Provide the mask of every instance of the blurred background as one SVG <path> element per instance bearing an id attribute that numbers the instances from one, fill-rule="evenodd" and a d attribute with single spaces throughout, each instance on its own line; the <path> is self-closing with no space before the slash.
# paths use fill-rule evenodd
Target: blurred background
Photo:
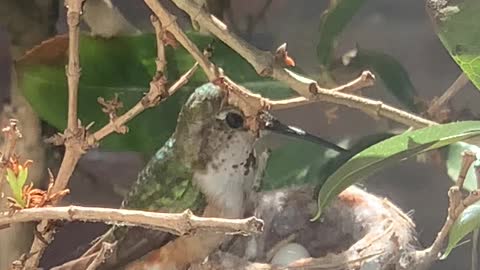
<path id="1" fill-rule="evenodd" d="M 384 0 L 370 0 L 365 2 L 337 39 L 336 55 L 341 55 L 356 47 L 388 54 L 398 61 L 406 71 L 418 95 L 422 100 L 429 101 L 443 93 L 461 73 L 436 35 L 423 1 L 409 0 L 400 1 Z M 294 1 L 280 0 L 230 0 L 230 12 L 225 14 L 225 21 L 240 35 L 259 48 L 272 51 L 284 42 L 288 42 L 288 52 L 305 73 L 316 78 L 321 71 L 317 60 L 316 47 L 319 41 L 320 16 L 328 7 L 329 1 L 301 0 Z M 443 223 L 447 207 L 447 191 L 451 181 L 443 168 L 431 163 L 420 163 L 410 160 L 378 173 L 364 183 L 368 191 L 389 198 L 406 212 L 412 210 L 412 216 L 417 226 L 418 238 L 424 246 L 430 244 Z M 12 71 L 12 59 L 17 59 L 29 48 L 47 38 L 66 31 L 65 12 L 62 1 L 39 0 L 35 1 L 3 0 L 0 4 L 0 101 L 6 105 L 16 98 L 9 90 L 14 82 Z M 146 156 L 133 152 L 109 152 L 94 150 L 83 156 L 70 182 L 71 195 L 63 199 L 63 204 L 73 204 L 95 206 L 118 207 L 123 193 L 134 179 L 146 160 Z M 383 132 L 396 126 L 384 120 L 376 120 L 365 114 L 342 107 L 336 111 L 337 118 L 329 123 L 327 116 L 333 105 L 320 103 L 277 113 L 283 120 L 334 141 Z M 61 161 L 62 150 L 54 147 L 46 148 L 40 145 L 42 139 L 57 131 L 42 121 L 35 122 L 35 113 L 22 111 L 14 106 L 3 106 L 8 115 L 22 113 L 27 120 L 21 121 L 24 138 L 33 137 L 32 142 L 23 142 L 28 145 L 22 158 L 34 159 L 39 168 L 49 166 L 55 173 Z M 41 265 L 47 269 L 75 256 L 75 249 L 87 243 L 105 229 L 105 225 L 72 223 L 64 225 L 57 234 L 54 243 L 49 246 Z M 137 29 L 149 32 L 153 30 L 150 24 L 148 8 L 140 1 L 118 1 L 111 1 Z M 454 251 L 445 261 L 438 262 L 432 269 L 468 269 L 470 265 L 470 253 L 471 243 L 467 243 Z M 452 109 L 459 111 L 468 109 L 476 114 L 479 110 L 478 102 L 480 95 L 473 85 L 469 84 L 451 102 Z M 381 89 L 385 85 L 380 84 L 362 91 L 362 95 L 377 99 L 396 106 L 401 106 L 395 97 Z M 162 0 L 184 23 L 188 23 L 189 19 L 168 1 Z M 4 270 L 8 262 L 0 254 L 0 268 Z M 11 247 L 3 239 L 0 243 L 0 251 Z M 338 83 L 347 81 L 349 76 L 336 76 Z M 46 153 L 44 161 L 37 162 L 42 154 L 35 157 L 34 153 Z M 40 179 L 47 179 L 42 171 L 33 175 Z M 252 27 L 251 21 L 261 14 Z M 82 28 L 88 32 L 88 27 L 82 23 Z M 34 124 L 27 124 L 29 118 Z M 22 236 L 14 235 L 15 240 Z"/>

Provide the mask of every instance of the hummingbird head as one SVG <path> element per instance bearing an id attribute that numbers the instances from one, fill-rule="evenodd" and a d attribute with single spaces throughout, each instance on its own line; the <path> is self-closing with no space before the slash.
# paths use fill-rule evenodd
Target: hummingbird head
<path id="1" fill-rule="evenodd" d="M 176 134 L 176 140 L 181 141 L 183 154 L 185 161 L 197 168 L 203 168 L 213 159 L 218 159 L 218 156 L 225 156 L 219 159 L 224 160 L 231 159 L 235 156 L 248 156 L 252 152 L 253 146 L 258 137 L 247 129 L 244 124 L 245 117 L 239 109 L 224 103 L 225 92 L 213 84 L 209 83 L 198 88 L 190 97 L 184 106 L 178 119 Z M 230 157 L 226 154 L 221 153 L 232 152 Z"/>
<path id="2" fill-rule="evenodd" d="M 216 205 L 222 205 L 222 216 L 235 218 L 241 215 L 246 196 L 261 173 L 258 165 L 262 157 L 256 155 L 255 150 L 256 142 L 265 135 L 272 132 L 294 137 L 323 142 L 324 141 L 297 128 L 291 127 L 283 124 L 267 112 L 262 111 L 255 117 L 256 125 L 260 130 L 253 131 L 248 125 L 252 118 L 246 117 L 240 108 L 227 104 L 227 92 L 212 83 L 208 83 L 196 89 L 184 106 L 179 116 L 176 130 L 174 135 L 175 139 L 175 150 L 185 166 L 190 167 L 194 173 L 193 179 L 207 197 L 210 202 L 214 201 Z M 343 149 L 335 145 L 338 149 Z"/>
<path id="3" fill-rule="evenodd" d="M 259 132 L 252 132 L 247 126 L 247 119 L 240 109 L 226 103 L 225 98 L 226 92 L 222 90 L 211 82 L 198 88 L 190 97 L 183 108 L 178 120 L 176 135 L 183 145 L 184 157 L 189 161 L 198 166 L 203 167 L 217 155 L 223 151 L 232 152 L 234 156 L 236 151 L 244 152 L 248 157 L 252 152 L 255 142 L 259 139 L 268 134 L 273 133 L 317 143 L 339 152 L 347 151 L 347 150 L 304 131 L 302 129 L 284 124 L 266 111 L 261 111 L 257 117 L 260 129 Z M 232 159 L 227 154 L 224 159 Z"/>

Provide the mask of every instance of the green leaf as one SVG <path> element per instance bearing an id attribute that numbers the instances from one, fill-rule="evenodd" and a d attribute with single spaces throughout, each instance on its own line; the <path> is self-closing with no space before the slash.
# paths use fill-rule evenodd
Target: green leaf
<path id="1" fill-rule="evenodd" d="M 262 190 L 270 190 L 308 183 L 318 183 L 321 185 L 325 179 L 350 158 L 360 151 L 373 144 L 392 136 L 391 134 L 376 134 L 366 136 L 360 139 L 351 146 L 348 153 L 338 153 L 327 149 L 317 144 L 303 141 L 291 141 L 272 151 L 268 163 L 262 183 Z M 297 154 L 302 152 L 302 156 Z"/>
<path id="2" fill-rule="evenodd" d="M 7 174 L 6 178 L 8 183 L 9 183 L 11 190 L 12 188 L 12 193 L 15 193 L 17 189 L 16 180 L 16 176 L 13 171 L 9 168 L 7 168 Z"/>
<path id="3" fill-rule="evenodd" d="M 440 259 L 444 260 L 443 259 L 447 258 L 451 251 L 455 248 L 459 241 L 463 239 L 467 234 L 480 227 L 480 202 L 471 205 L 466 208 L 455 222 L 450 230 L 449 235 L 448 244 L 446 250 Z"/>
<path id="4" fill-rule="evenodd" d="M 356 13 L 365 2 L 365 0 L 336 0 L 334 1 L 330 1 L 330 7 L 322 14 L 321 18 L 319 36 L 319 42 L 317 46 L 317 57 L 320 65 L 328 67 L 331 61 L 333 56 L 336 38 L 348 24 Z"/>
<path id="5" fill-rule="evenodd" d="M 357 48 L 354 49 L 344 56 L 344 62 L 359 69 L 368 69 L 374 72 L 377 77 L 381 79 L 387 91 L 393 95 L 404 107 L 413 112 L 419 112 L 415 100 L 417 94 L 415 89 L 405 68 L 392 56 L 379 52 L 371 51 Z"/>
<path id="6" fill-rule="evenodd" d="M 434 24 L 437 34 L 445 47 L 456 62 L 467 75 L 476 87 L 480 90 L 480 31 L 478 31 L 478 14 L 480 14 L 480 1 L 476 0 L 462 0 L 453 2 L 445 1 L 440 4 L 427 5 L 427 9 Z"/>
<path id="7" fill-rule="evenodd" d="M 462 142 L 458 142 L 450 145 L 444 149 L 442 149 L 442 155 L 445 157 L 447 169 L 447 172 L 452 181 L 456 182 L 460 171 L 462 160 L 462 153 L 467 150 L 474 152 L 477 156 L 477 160 L 474 164 L 474 167 L 477 167 L 480 163 L 480 147 L 470 144 Z M 477 181 L 475 171 L 472 167 L 468 172 L 463 186 L 467 191 L 472 191 L 477 189 Z"/>
<path id="8" fill-rule="evenodd" d="M 79 87 L 79 117 L 84 124 L 95 122 L 92 132 L 100 128 L 108 122 L 108 117 L 101 111 L 101 107 L 97 102 L 97 97 L 112 98 L 117 92 L 125 108 L 118 113 L 124 112 L 140 100 L 144 93 L 148 91 L 149 83 L 155 71 L 156 46 L 154 34 L 143 34 L 138 36 L 118 37 L 106 39 L 81 35 L 80 42 L 80 63 L 82 70 Z M 17 72 L 21 89 L 29 102 L 42 119 L 60 130 L 66 128 L 67 104 L 67 83 L 65 74 L 66 52 L 68 41 L 65 36 L 58 36 L 41 44 L 16 63 Z M 177 116 L 183 104 L 194 89 L 207 81 L 202 71 L 198 71 L 186 86 L 177 93 L 155 108 L 147 110 L 127 124 L 130 130 L 126 135 L 113 134 L 102 140 L 101 147 L 108 150 L 137 151 L 151 153 L 165 142 L 174 131 Z M 263 94 L 263 89 L 271 98 L 283 98 L 295 96 L 294 92 L 282 83 L 258 76 L 251 65 L 222 42 L 215 40 L 213 62 L 222 67 L 227 75 L 238 82 L 247 85 L 251 89 Z M 167 76 L 172 82 L 177 79 L 193 65 L 194 61 L 185 49 L 167 47 L 166 54 L 168 63 Z M 189 36 L 200 48 L 204 48 L 215 39 L 211 37 L 190 32 Z"/>
<path id="9" fill-rule="evenodd" d="M 23 168 L 23 167 L 19 170 L 19 174 L 17 178 L 17 185 L 23 189 L 23 187 L 25 184 L 28 177 L 28 169 L 27 167 Z"/>
<path id="10" fill-rule="evenodd" d="M 318 187 L 321 187 L 328 178 L 331 175 L 341 166 L 351 158 L 358 153 L 371 146 L 379 142 L 394 136 L 394 134 L 388 133 L 381 133 L 379 134 L 374 134 L 365 136 L 356 141 L 352 146 L 348 148 L 349 152 L 340 154 L 327 161 L 318 171 L 318 177 L 317 181 L 318 183 Z"/>
<path id="11" fill-rule="evenodd" d="M 316 179 L 316 175 L 312 171 L 317 167 L 324 163 L 327 159 L 325 156 L 326 149 L 320 145 L 308 142 L 298 141 L 292 141 L 272 151 L 270 156 L 262 183 L 262 190 L 270 190 L 294 185 L 298 185 L 312 182 Z M 297 153 L 303 153 L 300 155 Z"/>
<path id="12" fill-rule="evenodd" d="M 349 186 L 357 182 L 366 178 L 375 172 L 386 167 L 397 163 L 405 159 L 426 151 L 438 148 L 476 136 L 480 135 L 480 121 L 464 121 L 428 127 L 421 129 L 406 132 L 383 141 L 368 148 L 353 157 L 328 178 L 322 187 L 319 193 L 318 200 L 319 209 L 317 214 L 313 219 L 315 220 L 319 218 L 324 208 L 342 191 Z"/>
<path id="13" fill-rule="evenodd" d="M 12 192 L 13 197 L 19 205 L 25 206 L 25 204 L 22 197 L 23 185 L 19 185 L 19 182 L 16 175 L 15 175 L 14 171 L 9 168 L 7 168 L 7 182 L 8 182 Z"/>

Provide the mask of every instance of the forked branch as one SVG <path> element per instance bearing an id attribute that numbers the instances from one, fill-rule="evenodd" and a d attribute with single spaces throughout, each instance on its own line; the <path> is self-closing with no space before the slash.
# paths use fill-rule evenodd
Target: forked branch
<path id="1" fill-rule="evenodd" d="M 124 114 L 118 117 L 111 117 L 109 124 L 92 134 L 87 133 L 88 127 L 86 128 L 81 125 L 77 115 L 78 97 L 78 84 L 80 76 L 79 51 L 79 21 L 82 7 L 84 0 L 69 0 L 65 2 L 67 9 L 67 21 L 69 29 L 69 59 L 66 71 L 68 82 L 69 95 L 68 120 L 68 126 L 64 133 L 57 136 L 52 140 L 58 144 L 64 144 L 66 149 L 55 183 L 53 187 L 53 192 L 57 192 L 65 189 L 72 174 L 81 156 L 89 149 L 97 146 L 99 141 L 113 132 L 128 131 L 124 124 L 146 109 L 157 105 L 186 84 L 197 68 L 198 64 L 196 64 L 176 81 L 172 86 L 166 89 L 166 80 L 163 74 L 165 59 L 163 43 L 157 45 L 157 74 L 161 73 L 162 75 L 154 77 L 151 83 L 149 92 L 133 107 Z M 50 242 L 53 237 L 53 231 L 44 231 L 47 226 L 47 222 L 43 221 L 37 226 L 37 231 L 45 232 L 42 236 L 43 240 L 36 236 L 29 253 L 33 255 L 25 262 L 24 269 L 35 269 L 46 247 L 46 243 Z M 154 22 L 154 26 L 157 27 L 157 35 L 163 34 L 158 25 L 158 21 Z M 157 40 L 162 40 L 162 37 L 157 37 Z"/>
<path id="2" fill-rule="evenodd" d="M 308 100 L 319 101 L 323 101 L 346 106 L 351 108 L 358 109 L 372 116 L 379 117 L 384 117 L 406 125 L 418 128 L 437 124 L 437 123 L 406 112 L 385 104 L 382 102 L 347 94 L 340 91 L 334 91 L 320 87 L 316 81 L 299 75 L 284 68 L 275 61 L 275 57 L 272 53 L 260 50 L 251 45 L 229 30 L 225 24 L 210 14 L 201 6 L 194 1 L 188 0 L 172 0 L 178 7 L 186 12 L 202 26 L 213 34 L 234 50 L 250 63 L 258 73 L 263 76 L 269 76 L 284 83 Z M 157 0 L 144 0 L 158 16 L 158 12 L 165 11 L 161 5 Z M 299 99 L 295 99 L 297 105 L 303 104 L 304 100 L 299 103 Z M 289 105 L 281 105 L 283 106 L 292 107 Z M 311 101 L 305 101 L 307 103 Z"/>
<path id="3" fill-rule="evenodd" d="M 97 131 L 87 137 L 87 144 L 92 146 L 97 145 L 100 140 L 114 132 L 146 109 L 157 105 L 168 97 L 172 95 L 186 84 L 198 68 L 198 63 L 196 63 L 185 73 L 172 85 L 167 89 L 165 89 L 165 81 L 161 78 L 157 80 L 153 80 L 150 84 L 150 88 L 148 93 L 136 104 L 124 114 L 118 117 Z"/>
<path id="4" fill-rule="evenodd" d="M 167 30 L 173 34 L 177 40 L 193 57 L 199 64 L 204 71 L 207 76 L 209 80 L 213 80 L 217 77 L 209 60 L 187 36 L 183 31 L 176 21 L 176 17 L 168 12 L 157 0 L 145 0 L 145 2 L 159 19 L 164 30 Z"/>
<path id="5" fill-rule="evenodd" d="M 66 72 L 68 83 L 68 111 L 67 128 L 64 133 L 65 153 L 54 185 L 52 189 L 54 193 L 65 189 L 77 163 L 84 151 L 83 139 L 85 135 L 85 129 L 79 125 L 79 120 L 77 115 L 78 105 L 78 85 L 80 77 L 79 50 L 79 31 L 80 17 L 84 0 L 68 0 L 64 2 L 67 9 L 67 20 L 69 32 L 68 64 L 66 68 Z M 36 235 L 33 242 L 29 253 L 33 255 L 25 262 L 24 269 L 36 269 L 40 259 L 46 247 L 45 242 Z M 47 226 L 47 222 L 41 222 L 37 227 L 37 231 L 44 231 Z M 54 232 L 50 231 L 43 236 L 47 241 L 51 241 Z"/>
<path id="6" fill-rule="evenodd" d="M 451 187 L 448 192 L 449 202 L 448 214 L 444 224 L 431 246 L 425 250 L 417 251 L 415 255 L 416 259 L 416 269 L 421 270 L 428 269 L 433 262 L 439 259 L 441 250 L 450 231 L 455 222 L 466 208 L 480 200 L 480 190 L 473 191 L 468 196 L 464 198 L 462 192 L 464 181 L 468 171 L 473 163 L 477 159 L 474 153 L 466 150 L 462 155 L 462 162 L 456 185 Z"/>
<path id="7" fill-rule="evenodd" d="M 462 73 L 452 84 L 438 99 L 435 99 L 427 111 L 427 115 L 433 116 L 439 112 L 439 111 L 442 107 L 446 103 L 453 97 L 470 81 L 468 77 L 465 73 Z"/>

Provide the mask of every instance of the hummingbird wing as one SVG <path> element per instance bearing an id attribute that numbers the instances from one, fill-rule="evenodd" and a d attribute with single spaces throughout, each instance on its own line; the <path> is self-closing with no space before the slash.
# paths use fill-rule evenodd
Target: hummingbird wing
<path id="1" fill-rule="evenodd" d="M 146 166 L 140 173 L 130 192 L 122 204 L 122 208 L 163 212 L 181 212 L 186 209 L 190 209 L 195 213 L 201 212 L 204 208 L 206 204 L 206 200 L 200 191 L 193 185 L 192 178 L 193 174 L 191 170 L 184 165 L 175 152 L 175 140 L 172 136 L 165 144 L 151 159 Z M 116 253 L 111 260 L 106 262 L 107 268 L 118 269 L 118 265 L 124 264 L 139 258 L 150 251 L 159 248 L 176 237 L 166 232 L 137 227 L 121 227 L 117 226 L 113 228 L 113 234 L 116 241 L 118 241 Z"/>

